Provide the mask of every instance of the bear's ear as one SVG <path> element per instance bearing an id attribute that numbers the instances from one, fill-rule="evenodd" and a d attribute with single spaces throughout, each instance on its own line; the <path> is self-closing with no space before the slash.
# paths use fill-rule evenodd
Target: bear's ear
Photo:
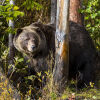
<path id="1" fill-rule="evenodd" d="M 17 34 L 19 35 L 23 30 L 24 29 L 17 29 Z"/>
<path id="2" fill-rule="evenodd" d="M 33 23 L 29 26 L 38 27 L 42 29 L 43 28 L 43 24 L 40 22 L 36 22 L 34 23 Z"/>
<path id="3" fill-rule="evenodd" d="M 17 29 L 17 34 L 16 32 L 15 37 L 19 36 L 19 34 L 24 30 L 22 29 Z"/>

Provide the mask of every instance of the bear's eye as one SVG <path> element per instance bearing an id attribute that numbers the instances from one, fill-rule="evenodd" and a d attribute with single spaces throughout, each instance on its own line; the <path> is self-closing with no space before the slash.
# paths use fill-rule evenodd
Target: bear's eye
<path id="1" fill-rule="evenodd" d="M 26 41 L 30 39 L 28 38 L 25 39 Z"/>
<path id="2" fill-rule="evenodd" d="M 24 41 L 28 41 L 30 39 L 28 38 L 24 38 Z"/>

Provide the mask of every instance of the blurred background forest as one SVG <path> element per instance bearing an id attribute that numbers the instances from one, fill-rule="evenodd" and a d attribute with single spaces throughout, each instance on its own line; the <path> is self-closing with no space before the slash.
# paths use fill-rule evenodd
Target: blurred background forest
<path id="1" fill-rule="evenodd" d="M 10 5 L 9 0 L 0 0 L 0 63 L 6 74 L 8 73 L 7 70 L 11 67 L 8 63 L 8 50 L 9 52 L 8 43 L 8 34 L 10 33 L 14 34 L 16 33 L 16 29 L 21 27 L 26 26 L 34 22 L 39 20 L 44 23 L 50 23 L 51 13 L 51 0 L 15 0 L 15 5 Z M 89 32 L 93 40 L 98 51 L 100 51 L 100 0 L 82 0 L 82 8 L 78 11 L 84 15 L 84 25 Z M 22 94 L 27 95 L 25 94 L 29 95 L 31 94 L 30 91 L 33 90 L 31 91 L 35 92 L 35 89 L 28 87 L 33 85 L 33 77 L 35 77 L 31 75 L 32 71 L 30 74 L 28 73 L 26 65 L 23 64 L 24 60 L 23 59 L 19 53 L 15 53 L 15 61 L 14 59 L 15 66 L 12 73 L 16 72 L 15 73 L 16 78 L 17 77 L 15 80 L 13 79 L 15 81 L 14 86 L 15 86 L 20 90 Z M 9 20 L 13 20 L 14 22 L 14 28 L 13 30 L 10 26 L 9 28 Z M 52 93 L 51 92 L 51 95 L 54 99 L 51 100 L 56 100 L 56 94 Z M 95 94 L 93 95 L 92 94 L 92 98 L 94 96 L 94 98 L 93 100 L 96 98 Z M 89 95 L 91 97 L 91 91 L 90 94 L 87 96 L 89 99 Z M 82 93 L 85 95 L 86 97 L 86 93 Z M 94 91 L 93 93 L 98 93 Z M 21 79 L 18 77 L 21 76 Z M 25 90 L 26 88 L 26 92 Z M 29 98 L 28 100 L 30 100 Z M 40 100 L 42 100 L 41 98 Z M 19 74 L 16 74 L 17 73 Z M 17 75 L 19 76 L 16 76 Z M 21 85 L 18 85 L 19 84 Z M 64 99 L 64 96 L 63 97 Z"/>

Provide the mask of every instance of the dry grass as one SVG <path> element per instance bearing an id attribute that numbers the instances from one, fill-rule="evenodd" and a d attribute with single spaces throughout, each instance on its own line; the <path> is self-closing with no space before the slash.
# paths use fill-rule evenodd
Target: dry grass
<path id="1" fill-rule="evenodd" d="M 15 99 L 20 100 L 21 97 L 20 96 L 18 93 L 18 91 L 11 85 L 9 81 L 6 77 L 2 72 L 3 72 L 1 68 L 0 69 L 0 100 L 14 100 Z"/>

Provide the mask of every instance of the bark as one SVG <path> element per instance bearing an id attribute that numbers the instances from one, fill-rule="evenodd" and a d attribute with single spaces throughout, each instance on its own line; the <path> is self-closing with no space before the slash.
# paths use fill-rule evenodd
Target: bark
<path id="1" fill-rule="evenodd" d="M 13 34 L 11 33 L 9 33 L 9 64 L 13 64 L 14 52 L 13 37 Z M 14 26 L 14 22 L 11 20 L 9 20 L 9 28 L 10 26 L 13 30 Z M 14 1 L 12 0 L 10 0 L 10 4 L 13 5 L 14 5 Z"/>
<path id="2" fill-rule="evenodd" d="M 58 86 L 60 91 L 62 91 L 68 79 L 69 59 L 69 46 L 68 37 L 69 29 L 68 25 L 69 27 L 68 18 L 69 20 L 68 16 L 69 12 L 68 14 L 69 10 L 69 0 L 57 0 L 57 17 L 56 22 L 57 20 L 56 25 L 56 33 L 55 38 L 56 36 L 55 40 L 56 46 L 55 63 L 54 74 L 54 84 Z"/>
<path id="3" fill-rule="evenodd" d="M 84 25 L 84 18 L 82 14 L 78 12 L 80 11 L 79 10 L 82 6 L 82 1 L 80 0 L 70 0 L 70 5 L 69 16 L 69 20 L 70 20 L 77 23 L 81 25 Z"/>
<path id="4" fill-rule="evenodd" d="M 56 17 L 57 5 L 57 0 L 51 0 L 51 24 L 57 25 L 56 24 Z"/>
<path id="5" fill-rule="evenodd" d="M 8 77 L 10 75 L 13 68 L 14 62 L 13 63 L 14 55 L 14 51 L 13 38 L 13 34 L 11 33 L 9 33 L 9 37 L 8 38 L 9 42 L 8 47 L 9 45 L 9 65 L 12 65 L 10 69 L 8 69 Z M 10 26 L 13 30 L 14 26 L 14 22 L 11 20 L 9 20 L 9 28 Z M 14 5 L 14 1 L 12 0 L 10 0 L 10 4 L 13 5 Z M 12 10 L 13 10 L 13 9 L 12 8 Z"/>
<path id="6" fill-rule="evenodd" d="M 10 32 L 9 37 L 9 66 L 11 64 L 15 64 L 13 63 L 14 53 L 14 49 L 13 40 L 13 36 Z"/>

